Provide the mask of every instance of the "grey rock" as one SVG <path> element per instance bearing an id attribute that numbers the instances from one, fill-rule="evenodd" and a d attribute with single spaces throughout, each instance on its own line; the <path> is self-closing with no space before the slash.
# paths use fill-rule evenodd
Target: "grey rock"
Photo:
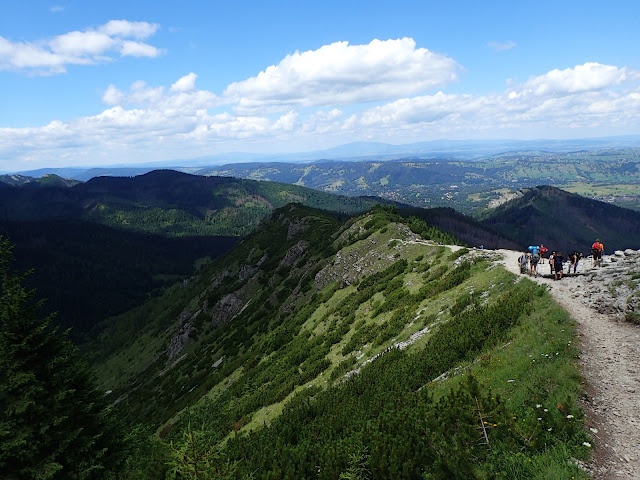
<path id="1" fill-rule="evenodd" d="M 306 241 L 302 240 L 293 246 L 288 250 L 278 266 L 288 268 L 295 264 L 304 254 L 307 250 L 309 245 Z"/>
<path id="2" fill-rule="evenodd" d="M 181 326 L 185 321 L 193 316 L 193 312 L 189 308 L 185 308 L 180 314 L 178 320 L 178 325 Z"/>
<path id="3" fill-rule="evenodd" d="M 234 294 L 232 293 L 225 296 L 217 302 L 213 309 L 212 316 L 212 320 L 214 324 L 221 324 L 229 321 L 240 312 L 244 305 L 244 302 Z"/>
<path id="4" fill-rule="evenodd" d="M 241 282 L 252 276 L 256 271 L 257 273 L 258 268 L 257 266 L 245 265 L 240 269 L 240 270 L 238 274 L 238 278 Z"/>
<path id="5" fill-rule="evenodd" d="M 191 323 L 185 323 L 172 337 L 170 343 L 167 349 L 166 353 L 169 359 L 174 357 L 182 350 L 189 340 L 189 336 L 192 331 L 192 327 Z"/>
<path id="6" fill-rule="evenodd" d="M 307 223 L 306 219 L 302 218 L 299 222 L 293 222 L 289 224 L 287 235 L 287 240 L 292 240 L 297 234 L 305 232 L 309 228 L 309 224 Z"/>
<path id="7" fill-rule="evenodd" d="M 227 269 L 221 273 L 216 276 L 211 285 L 211 288 L 215 288 L 221 284 L 226 278 L 230 277 L 233 273 L 231 270 Z"/>

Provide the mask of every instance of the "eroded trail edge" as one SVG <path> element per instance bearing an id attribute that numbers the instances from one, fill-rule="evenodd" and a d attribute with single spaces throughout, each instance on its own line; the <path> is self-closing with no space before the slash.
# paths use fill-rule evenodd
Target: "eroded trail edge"
<path id="1" fill-rule="evenodd" d="M 594 442 L 594 456 L 592 464 L 587 467 L 597 480 L 622 479 L 640 479 L 640 327 L 625 320 L 617 313 L 605 313 L 608 302 L 615 302 L 615 268 L 593 268 L 589 260 L 584 260 L 578 270 L 579 275 L 567 276 L 558 281 L 549 277 L 549 264 L 540 265 L 539 270 L 544 276 L 528 277 L 537 282 L 548 285 L 551 295 L 576 321 L 579 338 L 581 342 L 580 369 L 585 381 L 586 398 L 582 402 Z M 509 271 L 520 275 L 517 259 L 522 253 L 508 250 L 497 250 L 503 257 L 505 266 Z"/>

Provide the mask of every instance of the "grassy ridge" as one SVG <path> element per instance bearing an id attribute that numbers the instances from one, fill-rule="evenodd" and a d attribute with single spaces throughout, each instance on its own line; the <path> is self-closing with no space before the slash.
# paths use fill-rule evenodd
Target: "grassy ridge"
<path id="1" fill-rule="evenodd" d="M 196 472 L 206 478 L 336 478 L 359 471 L 367 478 L 587 478 L 572 461 L 590 454 L 575 400 L 581 389 L 574 362 L 573 325 L 542 288 L 525 281 L 514 285 L 512 275 L 493 265 L 488 251 L 450 250 L 420 241 L 393 211 L 381 208 L 343 225 L 316 211 L 295 207 L 275 215 L 262 229 L 228 255 L 224 268 L 231 272 L 216 288 L 196 296 L 190 304 L 193 311 L 228 295 L 250 299 L 237 318 L 211 328 L 194 316 L 197 331 L 178 358 L 149 365 L 117 407 L 120 411 L 156 422 L 189 405 L 161 429 L 162 440 L 139 437 L 138 453 L 130 458 L 125 478 L 156 478 L 172 470 L 173 478 L 188 478 Z M 251 278 L 235 276 L 269 252 L 269 256 Z M 136 357 L 144 345 L 136 343 L 120 351 L 119 358 Z M 291 252 L 303 239 L 310 244 L 304 254 L 292 260 Z M 308 228 L 289 239 L 290 225 L 306 224 Z M 349 278 L 346 284 L 334 281 L 318 290 L 314 283 Z M 199 279 L 180 294 L 194 293 Z M 182 307 L 175 305 L 172 315 L 177 315 Z M 220 276 L 212 270 L 209 282 Z M 285 258 L 294 262 L 283 269 Z"/>

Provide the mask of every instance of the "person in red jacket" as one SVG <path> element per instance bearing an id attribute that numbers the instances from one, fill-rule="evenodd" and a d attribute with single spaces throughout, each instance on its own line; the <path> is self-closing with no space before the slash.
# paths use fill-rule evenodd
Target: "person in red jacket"
<path id="1" fill-rule="evenodd" d="M 539 248 L 540 254 L 540 263 L 543 264 L 544 264 L 544 260 L 549 249 L 542 244 L 540 244 L 540 250 Z"/>
<path id="2" fill-rule="evenodd" d="M 601 266 L 602 262 L 602 255 L 604 251 L 604 247 L 601 241 L 597 239 L 591 247 L 592 251 L 593 261 L 593 266 Z"/>

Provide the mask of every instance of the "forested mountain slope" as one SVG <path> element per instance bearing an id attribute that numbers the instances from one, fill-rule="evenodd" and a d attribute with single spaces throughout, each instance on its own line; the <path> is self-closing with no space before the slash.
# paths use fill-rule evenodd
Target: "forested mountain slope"
<path id="1" fill-rule="evenodd" d="M 126 311 L 144 302 L 150 296 L 157 295 L 165 288 L 192 275 L 198 267 L 225 252 L 238 241 L 238 237 L 206 236 L 188 237 L 172 237 L 127 231 L 81 220 L 65 219 L 48 219 L 37 221 L 0 221 L 0 234 L 10 239 L 15 245 L 16 263 L 22 271 L 33 270 L 33 274 L 24 281 L 27 287 L 36 289 L 41 296 L 48 299 L 45 305 L 46 311 L 57 312 L 55 322 L 65 328 L 72 328 L 71 336 L 76 343 L 86 342 L 96 324 L 106 318 Z"/>
<path id="2" fill-rule="evenodd" d="M 365 211 L 380 201 L 372 198 L 349 198 L 283 184 L 189 175 L 173 171 L 155 171 L 139 177 L 97 178 L 85 183 L 67 182 L 53 174 L 30 182 L 19 176 L 8 176 L 15 184 L 0 183 L 0 232 L 16 244 L 16 257 L 21 270 L 35 269 L 26 283 L 48 299 L 47 308 L 59 313 L 55 321 L 65 327 L 73 327 L 72 336 L 76 342 L 84 342 L 99 321 L 132 308 L 169 285 L 189 277 L 197 267 L 224 252 L 242 236 L 247 234 L 275 208 L 294 201 L 350 213 Z"/>
<path id="3" fill-rule="evenodd" d="M 598 238 L 604 243 L 607 252 L 628 248 L 640 249 L 640 212 L 619 207 L 603 202 L 590 199 L 549 186 L 540 186 L 525 191 L 523 195 L 487 212 L 482 224 L 515 240 L 523 246 L 543 243 L 551 249 L 565 252 L 580 251 L 588 255 L 592 244 Z"/>
<path id="4" fill-rule="evenodd" d="M 22 269 L 35 269 L 27 283 L 49 299 L 47 307 L 59 313 L 56 321 L 66 327 L 73 327 L 72 335 L 75 341 L 84 341 L 98 321 L 132 308 L 169 285 L 189 277 L 196 268 L 224 252 L 242 236 L 247 234 L 272 210 L 292 200 L 340 212 L 352 213 L 367 210 L 383 200 L 372 198 L 350 198 L 286 184 L 189 175 L 169 170 L 152 172 L 139 177 L 98 177 L 84 184 L 66 186 L 51 175 L 21 186 L 0 185 L 0 232 L 16 244 L 16 256 Z M 490 231 L 471 219 L 451 210 L 413 210 L 411 214 L 427 219 L 430 223 L 452 232 L 469 244 L 508 247 L 513 246 L 501 236 Z"/>
<path id="5" fill-rule="evenodd" d="M 0 187 L 0 219 L 18 221 L 59 218 L 85 220 L 131 231 L 173 236 L 218 235 L 235 236 L 247 235 L 272 210 L 292 202 L 296 202 L 318 208 L 347 213 L 362 212 L 381 202 L 380 199 L 340 196 L 292 185 L 227 178 L 191 175 L 170 170 L 159 170 L 135 177 L 98 177 L 72 187 L 50 186 L 46 185 L 36 189 L 30 184 L 20 187 Z"/>
<path id="6" fill-rule="evenodd" d="M 387 206 L 346 221 L 332 214 L 297 205 L 277 209 L 255 232 L 187 283 L 178 285 L 131 312 L 109 320 L 101 337 L 91 346 L 101 386 L 119 414 L 131 424 L 142 422 L 158 429 L 159 438 L 137 434 L 137 445 L 122 478 L 162 478 L 170 468 L 182 479 L 189 472 L 213 478 L 332 478 L 359 473 L 364 478 L 587 478 L 574 461 L 590 454 L 576 399 L 581 389 L 574 362 L 573 326 L 565 312 L 550 302 L 546 291 L 527 281 L 514 282 L 514 276 L 498 265 L 491 251 L 442 246 L 455 240 L 417 217 L 403 217 Z"/>

